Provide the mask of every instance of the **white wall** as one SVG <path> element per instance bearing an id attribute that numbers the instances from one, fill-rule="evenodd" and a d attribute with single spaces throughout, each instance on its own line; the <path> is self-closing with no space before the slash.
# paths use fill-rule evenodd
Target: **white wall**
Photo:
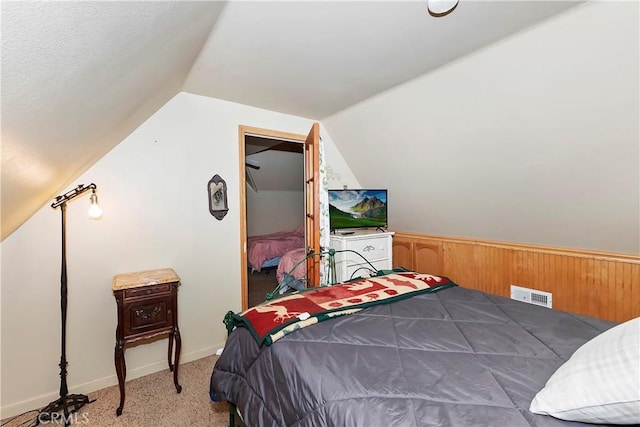
<path id="1" fill-rule="evenodd" d="M 372 98 L 323 120 L 354 173 L 365 187 L 389 188 L 389 222 L 392 230 L 469 237 L 636 254 L 640 253 L 639 51 L 639 2 L 597 2 L 581 5 L 463 59 Z"/>
<path id="2" fill-rule="evenodd" d="M 92 222 L 87 219 L 88 194 L 69 203 L 67 211 L 67 245 L 69 292 L 67 331 L 68 380 L 71 393 L 87 393 L 117 382 L 113 361 L 116 321 L 116 304 L 110 288 L 113 274 L 169 267 L 174 268 L 182 280 L 179 296 L 179 321 L 182 337 L 182 362 L 209 355 L 224 342 L 226 335 L 222 320 L 227 310 L 240 310 L 240 285 L 238 125 L 246 125 L 306 135 L 312 124 L 310 120 L 181 92 L 78 179 L 77 183 L 96 183 L 104 215 L 100 221 Z M 60 211 L 46 206 L 1 243 L 2 313 L 2 418 L 45 405 L 58 397 L 59 383 L 60 322 L 59 291 L 60 269 Z M 166 367 L 166 339 L 155 343 L 130 348 L 125 352 L 128 380 Z M 227 181 L 229 212 L 221 222 L 213 218 L 208 211 L 207 182 L 217 173 Z M 357 185 L 355 179 L 336 149 L 330 136 L 323 131 L 328 164 L 351 185 Z"/>
<path id="3" fill-rule="evenodd" d="M 304 216 L 305 200 L 303 191 L 262 191 L 256 193 L 247 188 L 247 236 L 253 236 L 267 234 L 282 231 L 291 231 L 304 224 Z"/>

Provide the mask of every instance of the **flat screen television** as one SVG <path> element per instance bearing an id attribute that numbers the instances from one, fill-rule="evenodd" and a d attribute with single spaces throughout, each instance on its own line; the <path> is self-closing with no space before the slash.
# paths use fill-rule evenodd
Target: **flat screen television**
<path id="1" fill-rule="evenodd" d="M 388 223 L 387 220 L 387 189 L 348 189 L 344 190 L 328 190 L 330 225 L 331 230 L 350 228 L 386 228 Z"/>

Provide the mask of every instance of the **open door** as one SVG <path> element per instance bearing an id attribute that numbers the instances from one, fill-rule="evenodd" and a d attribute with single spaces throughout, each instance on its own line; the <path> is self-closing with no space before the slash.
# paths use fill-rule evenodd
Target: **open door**
<path id="1" fill-rule="evenodd" d="M 314 123 L 305 141 L 304 156 L 305 154 L 305 214 L 305 226 L 306 234 L 307 254 L 320 254 L 320 246 L 319 193 L 320 189 L 319 176 L 319 123 Z M 315 287 L 320 286 L 320 255 L 307 258 L 307 274 L 308 284 Z"/>
<path id="2" fill-rule="evenodd" d="M 252 135 L 304 144 L 305 172 L 305 222 L 306 244 L 308 252 L 319 253 L 320 248 L 319 197 L 319 190 L 320 186 L 319 179 L 319 124 L 315 122 L 308 136 L 240 125 L 238 129 L 240 168 L 239 172 L 240 189 L 240 233 L 241 255 L 241 305 L 243 310 L 248 309 L 248 299 L 247 225 L 246 221 L 247 215 L 246 187 L 247 181 L 247 166 L 245 147 L 245 137 Z M 308 265 L 307 275 L 310 285 L 319 286 L 320 261 L 317 256 Z"/>

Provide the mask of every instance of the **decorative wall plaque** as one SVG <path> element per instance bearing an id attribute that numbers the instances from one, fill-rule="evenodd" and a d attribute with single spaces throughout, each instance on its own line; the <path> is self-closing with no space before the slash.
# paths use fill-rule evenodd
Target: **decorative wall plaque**
<path id="1" fill-rule="evenodd" d="M 227 191 L 226 183 L 217 173 L 208 183 L 209 211 L 217 220 L 222 220 L 228 212 Z"/>

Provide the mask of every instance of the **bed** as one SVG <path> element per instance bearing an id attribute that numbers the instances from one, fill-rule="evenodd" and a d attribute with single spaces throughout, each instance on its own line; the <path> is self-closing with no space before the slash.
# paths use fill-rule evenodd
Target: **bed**
<path id="1" fill-rule="evenodd" d="M 391 303 L 372 306 L 351 314 L 330 319 L 285 335 L 271 345 L 259 345 L 249 328 L 237 327 L 232 331 L 211 375 L 210 395 L 213 400 L 224 400 L 237 407 L 247 426 L 277 425 L 298 426 L 537 426 L 604 425 L 564 421 L 551 416 L 531 413 L 530 404 L 551 377 L 556 375 L 578 348 L 618 329 L 614 323 L 528 304 L 454 285 L 434 293 L 424 293 Z M 560 386 L 561 398 L 551 399 L 560 401 L 571 392 Z M 612 348 L 610 354 L 619 353 Z"/>
<path id="2" fill-rule="evenodd" d="M 291 250 L 304 247 L 305 245 L 304 227 L 301 226 L 292 231 L 283 231 L 265 235 L 251 236 L 247 238 L 247 253 L 249 266 L 253 271 L 260 272 L 263 268 L 272 267 L 277 267 L 282 255 Z"/>
<path id="3" fill-rule="evenodd" d="M 307 254 L 305 247 L 301 248 L 295 249 L 289 251 L 284 254 L 279 261 L 276 272 L 277 281 L 280 286 L 280 293 L 283 293 L 290 289 L 301 290 L 306 288 L 307 278 L 306 280 L 307 273 L 306 264 L 304 260 Z"/>

